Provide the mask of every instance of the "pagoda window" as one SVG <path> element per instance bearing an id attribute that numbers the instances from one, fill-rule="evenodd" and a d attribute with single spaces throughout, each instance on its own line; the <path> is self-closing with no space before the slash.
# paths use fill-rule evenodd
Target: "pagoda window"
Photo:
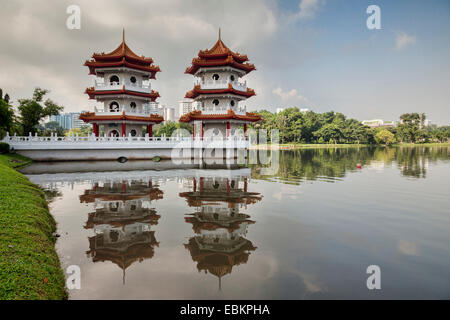
<path id="1" fill-rule="evenodd" d="M 114 75 L 110 77 L 110 83 L 113 84 L 119 84 L 120 81 L 118 76 L 116 75 Z"/>
<path id="2" fill-rule="evenodd" d="M 119 137 L 119 132 L 117 130 L 113 130 L 110 132 L 110 136 L 115 137 Z"/>
<path id="3" fill-rule="evenodd" d="M 215 135 L 219 135 L 219 129 L 218 128 L 214 128 L 213 130 L 213 134 Z M 214 149 L 213 150 L 214 152 Z"/>
<path id="4" fill-rule="evenodd" d="M 231 99 L 230 104 L 233 108 L 235 106 L 235 102 L 236 101 L 232 100 Z"/>
<path id="5" fill-rule="evenodd" d="M 111 230 L 109 235 L 109 239 L 110 238 L 112 242 L 117 242 L 119 238 L 119 232 L 116 230 Z"/>
<path id="6" fill-rule="evenodd" d="M 135 137 L 137 134 L 136 129 L 135 131 L 134 129 L 130 131 L 131 136 Z"/>
<path id="7" fill-rule="evenodd" d="M 219 188 L 219 184 L 216 180 L 214 184 L 213 183 L 213 188 L 216 189 L 217 189 Z"/>
<path id="8" fill-rule="evenodd" d="M 130 81 L 132 84 L 136 84 L 137 80 L 136 77 L 132 76 L 130 79 Z"/>
<path id="9" fill-rule="evenodd" d="M 235 76 L 234 75 L 230 75 L 230 81 L 235 81 Z"/>
<path id="10" fill-rule="evenodd" d="M 218 106 L 219 104 L 219 100 L 218 99 L 214 99 L 212 103 L 214 104 L 212 105 Z"/>
<path id="11" fill-rule="evenodd" d="M 212 80 L 219 80 L 219 75 L 217 74 L 213 74 L 212 78 L 214 79 Z"/>
<path id="12" fill-rule="evenodd" d="M 134 101 L 130 103 L 130 106 L 133 112 L 134 111 L 136 110 L 136 104 Z"/>
<path id="13" fill-rule="evenodd" d="M 114 101 L 110 103 L 109 108 L 110 112 L 119 112 L 119 104 L 116 102 Z"/>

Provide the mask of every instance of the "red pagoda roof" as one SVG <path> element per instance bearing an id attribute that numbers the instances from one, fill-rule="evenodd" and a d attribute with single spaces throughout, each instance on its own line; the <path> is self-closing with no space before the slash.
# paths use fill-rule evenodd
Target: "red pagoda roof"
<path id="1" fill-rule="evenodd" d="M 249 88 L 248 87 L 246 91 L 241 91 L 234 89 L 231 83 L 229 83 L 227 88 L 221 89 L 201 89 L 201 86 L 199 85 L 194 86 L 193 90 L 187 92 L 185 96 L 185 98 L 189 98 L 194 99 L 198 96 L 202 94 L 223 94 L 228 93 L 243 96 L 247 98 L 256 95 L 255 91 L 254 90 Z"/>
<path id="2" fill-rule="evenodd" d="M 93 112 L 84 112 L 86 113 L 81 113 L 79 118 L 84 121 L 88 123 L 94 121 L 118 121 L 123 120 L 148 122 L 157 123 L 164 121 L 163 117 L 157 114 L 151 114 L 148 116 L 140 116 L 128 115 L 124 112 L 120 114 L 116 115 L 106 115 L 96 114 Z M 135 195 L 129 195 L 130 197 Z M 108 199 L 111 200 L 113 199 Z"/>
<path id="3" fill-rule="evenodd" d="M 160 97 L 159 92 L 152 90 L 149 92 L 141 92 L 129 90 L 125 89 L 125 85 L 121 88 L 123 89 L 115 90 L 97 90 L 96 91 L 94 87 L 86 88 L 85 93 L 89 95 L 89 99 L 95 99 L 95 96 L 110 95 L 122 94 L 126 94 L 140 97 L 149 98 L 153 102 L 158 98 Z"/>
<path id="4" fill-rule="evenodd" d="M 100 68 L 114 67 L 118 67 L 122 66 L 143 71 L 146 71 L 150 73 L 150 78 L 155 80 L 155 74 L 161 71 L 159 67 L 152 64 L 153 60 L 152 58 L 143 56 L 139 56 L 132 51 L 125 42 L 125 37 L 123 31 L 123 36 L 122 43 L 114 50 L 109 53 L 94 53 L 92 56 L 93 59 L 86 61 L 84 65 L 89 67 L 89 74 L 95 74 L 95 69 Z"/>
<path id="5" fill-rule="evenodd" d="M 186 69 L 185 73 L 194 75 L 198 70 L 199 68 L 204 67 L 229 66 L 242 70 L 246 73 L 248 73 L 256 69 L 253 64 L 245 63 L 248 59 L 246 55 L 242 55 L 229 49 L 222 41 L 220 35 L 220 29 L 219 31 L 219 39 L 211 49 L 207 50 L 200 50 L 197 57 L 192 59 L 192 65 Z"/>
<path id="6" fill-rule="evenodd" d="M 256 122 L 262 120 L 261 116 L 255 113 L 246 112 L 245 116 L 234 113 L 234 111 L 230 109 L 226 114 L 202 114 L 202 111 L 196 110 L 181 116 L 178 122 L 191 122 L 197 120 L 241 120 L 251 122 Z"/>

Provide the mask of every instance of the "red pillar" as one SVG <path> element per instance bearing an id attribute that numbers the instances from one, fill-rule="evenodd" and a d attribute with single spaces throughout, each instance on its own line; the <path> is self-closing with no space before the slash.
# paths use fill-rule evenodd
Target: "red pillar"
<path id="1" fill-rule="evenodd" d="M 229 179 L 227 177 L 227 194 L 229 195 L 231 190 L 230 183 Z"/>
<path id="2" fill-rule="evenodd" d="M 193 192 L 196 192 L 197 187 L 196 189 L 197 183 L 196 178 L 193 178 Z"/>
<path id="3" fill-rule="evenodd" d="M 248 188 L 248 184 L 247 177 L 244 177 L 244 192 L 246 193 Z"/>
<path id="4" fill-rule="evenodd" d="M 121 186 L 121 192 L 124 193 L 126 192 L 127 182 L 123 180 Z"/>
<path id="5" fill-rule="evenodd" d="M 200 191 L 199 189 L 200 195 L 203 191 L 203 187 L 204 179 L 203 177 L 200 177 Z"/>
<path id="6" fill-rule="evenodd" d="M 99 125 L 97 123 L 93 123 L 93 132 L 96 137 L 98 137 L 99 133 Z"/>
<path id="7" fill-rule="evenodd" d="M 152 124 L 149 124 L 147 127 L 147 132 L 150 138 L 151 136 L 152 138 Z"/>
<path id="8" fill-rule="evenodd" d="M 126 135 L 126 124 L 124 121 L 122 124 L 122 137 L 125 137 Z"/>
<path id="9" fill-rule="evenodd" d="M 229 137 L 230 133 L 230 122 L 227 122 L 227 128 L 226 133 L 227 139 Z"/>
<path id="10" fill-rule="evenodd" d="M 244 127 L 244 135 L 246 141 L 247 139 L 247 125 L 245 122 Z"/>

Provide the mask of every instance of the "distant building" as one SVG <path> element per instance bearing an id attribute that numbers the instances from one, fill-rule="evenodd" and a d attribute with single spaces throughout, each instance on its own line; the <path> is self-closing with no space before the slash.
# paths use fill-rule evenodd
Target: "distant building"
<path id="1" fill-rule="evenodd" d="M 363 120 L 361 124 L 366 125 L 373 128 L 376 127 L 391 127 L 395 126 L 395 121 L 387 121 L 380 119 L 374 119 L 370 120 Z"/>
<path id="2" fill-rule="evenodd" d="M 169 107 L 164 107 L 164 121 L 166 122 L 171 121 L 175 121 L 175 108 Z"/>
<path id="3" fill-rule="evenodd" d="M 281 113 L 279 112 L 285 111 L 283 110 L 285 109 L 280 107 L 276 109 L 276 114 Z"/>
<path id="4" fill-rule="evenodd" d="M 300 112 L 305 113 L 311 110 L 307 108 L 302 108 L 301 107 Z"/>
<path id="5" fill-rule="evenodd" d="M 57 122 L 63 129 L 68 130 L 75 128 L 80 128 L 83 123 L 83 121 L 79 119 L 80 113 L 71 112 L 71 113 L 60 114 L 56 115 L 51 115 L 49 119 L 49 122 Z"/>
<path id="6" fill-rule="evenodd" d="M 180 117 L 185 114 L 190 113 L 192 110 L 193 112 L 193 99 L 189 99 L 185 98 L 185 99 L 179 101 L 179 103 L 178 116 Z"/>

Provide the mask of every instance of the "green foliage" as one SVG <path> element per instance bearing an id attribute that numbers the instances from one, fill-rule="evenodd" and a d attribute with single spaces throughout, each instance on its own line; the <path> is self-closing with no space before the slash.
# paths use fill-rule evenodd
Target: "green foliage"
<path id="1" fill-rule="evenodd" d="M 154 136 L 159 137 L 163 135 L 167 136 L 165 137 L 171 137 L 174 132 L 174 131 L 178 129 L 182 129 L 186 130 L 189 134 L 192 134 L 193 130 L 193 129 L 192 125 L 186 123 L 176 122 L 169 121 L 164 124 L 159 125 L 155 128 L 156 130 Z"/>
<path id="2" fill-rule="evenodd" d="M 33 184 L 24 176 L 11 168 L 27 162 L 25 158 L 15 155 L 0 155 L 0 207 L 0 223 L 2 230 L 0 237 L 0 299 L 63 299 L 68 297 L 65 288 L 65 280 L 55 248 L 55 240 L 52 234 L 56 228 L 56 224 L 48 209 L 44 194 L 40 188 Z"/>
<path id="3" fill-rule="evenodd" d="M 277 114 L 274 114 L 266 110 L 258 112 L 264 120 L 251 126 L 256 129 L 266 129 L 270 135 L 271 129 L 278 129 L 280 132 L 280 143 L 349 143 L 353 144 L 370 143 L 373 141 L 373 133 L 370 128 L 361 124 L 358 120 L 352 119 L 348 119 L 341 113 L 336 113 L 332 111 L 320 114 L 312 111 L 302 112 L 297 108 L 288 108 Z"/>
<path id="4" fill-rule="evenodd" d="M 31 132 L 33 134 L 37 132 L 39 123 L 41 119 L 47 116 L 60 114 L 58 113 L 63 110 L 63 107 L 56 104 L 52 100 L 48 99 L 43 102 L 44 96 L 50 91 L 40 88 L 35 88 L 32 99 L 19 99 L 19 107 L 20 119 L 23 130 L 23 134 L 27 135 Z"/>
<path id="5" fill-rule="evenodd" d="M 5 136 L 7 132 L 11 132 L 15 125 L 15 118 L 13 108 L 9 103 L 9 96 L 7 93 L 3 98 L 3 92 L 0 88 L 0 138 L 4 137 Z"/>
<path id="6" fill-rule="evenodd" d="M 0 142 L 0 154 L 9 153 L 10 147 L 8 143 Z"/>
<path id="7" fill-rule="evenodd" d="M 395 137 L 393 133 L 385 129 L 382 129 L 377 132 L 375 136 L 375 141 L 379 144 L 390 145 L 394 143 L 395 141 Z"/>

